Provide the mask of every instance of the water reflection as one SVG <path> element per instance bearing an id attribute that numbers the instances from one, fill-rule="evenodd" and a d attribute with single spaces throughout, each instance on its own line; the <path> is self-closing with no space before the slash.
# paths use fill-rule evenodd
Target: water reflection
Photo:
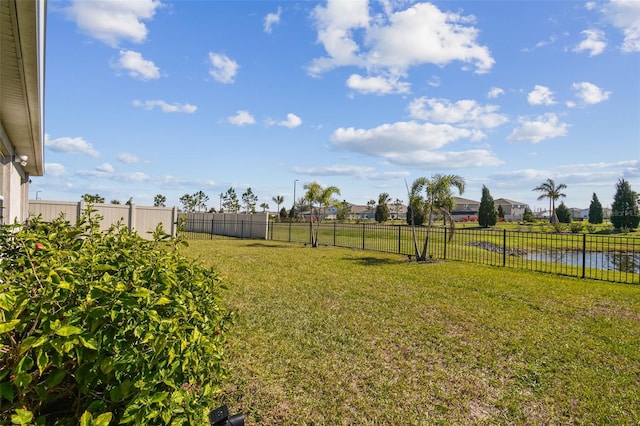
<path id="1" fill-rule="evenodd" d="M 640 256 L 635 255 L 631 253 L 614 253 L 607 253 L 606 255 L 608 262 L 614 266 L 616 270 L 623 272 L 631 273 L 635 272 L 640 271 Z"/>
<path id="2" fill-rule="evenodd" d="M 587 252 L 584 256 L 585 266 L 589 268 L 608 270 L 614 270 L 629 273 L 640 273 L 640 253 L 612 252 L 607 253 L 595 252 Z M 551 252 L 536 252 L 530 253 L 524 256 L 525 259 L 546 262 L 564 264 L 581 267 L 583 263 L 583 253 L 579 251 L 553 251 Z"/>

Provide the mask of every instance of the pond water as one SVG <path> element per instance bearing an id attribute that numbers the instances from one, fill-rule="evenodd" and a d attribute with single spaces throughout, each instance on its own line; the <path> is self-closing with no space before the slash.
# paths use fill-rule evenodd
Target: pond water
<path id="1" fill-rule="evenodd" d="M 584 257 L 585 267 L 607 270 L 614 270 L 631 273 L 635 272 L 640 274 L 640 253 L 608 252 L 610 253 L 594 252 L 587 252 Z M 533 260 L 547 262 L 564 264 L 581 267 L 583 263 L 583 253 L 579 251 L 555 251 L 551 252 L 547 252 L 529 253 L 523 256 L 526 260 Z"/>

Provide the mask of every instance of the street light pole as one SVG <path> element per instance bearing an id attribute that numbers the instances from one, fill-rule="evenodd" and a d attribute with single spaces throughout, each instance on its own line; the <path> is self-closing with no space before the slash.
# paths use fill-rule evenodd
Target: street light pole
<path id="1" fill-rule="evenodd" d="M 295 178 L 294 183 L 294 192 L 293 199 L 294 197 L 293 204 L 293 218 L 296 218 L 296 185 L 299 180 Z"/>
<path id="2" fill-rule="evenodd" d="M 36 192 L 36 200 L 39 200 L 39 198 L 38 194 L 43 191 L 39 190 L 37 191 Z"/>

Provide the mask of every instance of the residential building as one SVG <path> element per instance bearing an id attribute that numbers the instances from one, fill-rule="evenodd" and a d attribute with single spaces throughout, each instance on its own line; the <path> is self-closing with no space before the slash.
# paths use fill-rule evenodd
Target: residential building
<path id="1" fill-rule="evenodd" d="M 46 4 L 44 0 L 1 0 L 0 5 L 0 83 L 0 223 L 24 222 L 28 215 L 28 198 L 30 177 L 44 175 L 44 71 Z"/>
<path id="2" fill-rule="evenodd" d="M 496 208 L 501 205 L 504 212 L 504 217 L 505 221 L 518 221 L 522 220 L 525 212 L 525 209 L 529 206 L 525 203 L 511 200 L 504 198 L 499 198 L 494 200 L 494 204 Z"/>

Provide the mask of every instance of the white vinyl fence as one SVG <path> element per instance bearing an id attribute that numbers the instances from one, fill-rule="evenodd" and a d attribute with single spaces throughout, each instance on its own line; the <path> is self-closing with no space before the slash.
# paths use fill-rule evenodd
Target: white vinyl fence
<path id="1" fill-rule="evenodd" d="M 136 232 L 143 238 L 150 239 L 152 233 L 156 228 L 161 222 L 164 232 L 173 236 L 177 234 L 178 207 L 157 207 L 130 205 L 102 204 L 97 203 L 92 205 L 92 209 L 103 218 L 100 224 L 102 230 L 106 230 L 114 224 L 120 222 Z M 40 216 L 43 221 L 50 221 L 61 216 L 71 223 L 75 223 L 87 206 L 86 202 L 72 202 L 37 200 L 29 200 L 29 217 Z"/>
<path id="2" fill-rule="evenodd" d="M 243 214 L 231 213 L 183 213 L 186 217 L 184 232 L 203 233 L 214 235 L 220 235 L 243 238 L 262 239 L 267 239 L 268 233 L 268 213 Z"/>

